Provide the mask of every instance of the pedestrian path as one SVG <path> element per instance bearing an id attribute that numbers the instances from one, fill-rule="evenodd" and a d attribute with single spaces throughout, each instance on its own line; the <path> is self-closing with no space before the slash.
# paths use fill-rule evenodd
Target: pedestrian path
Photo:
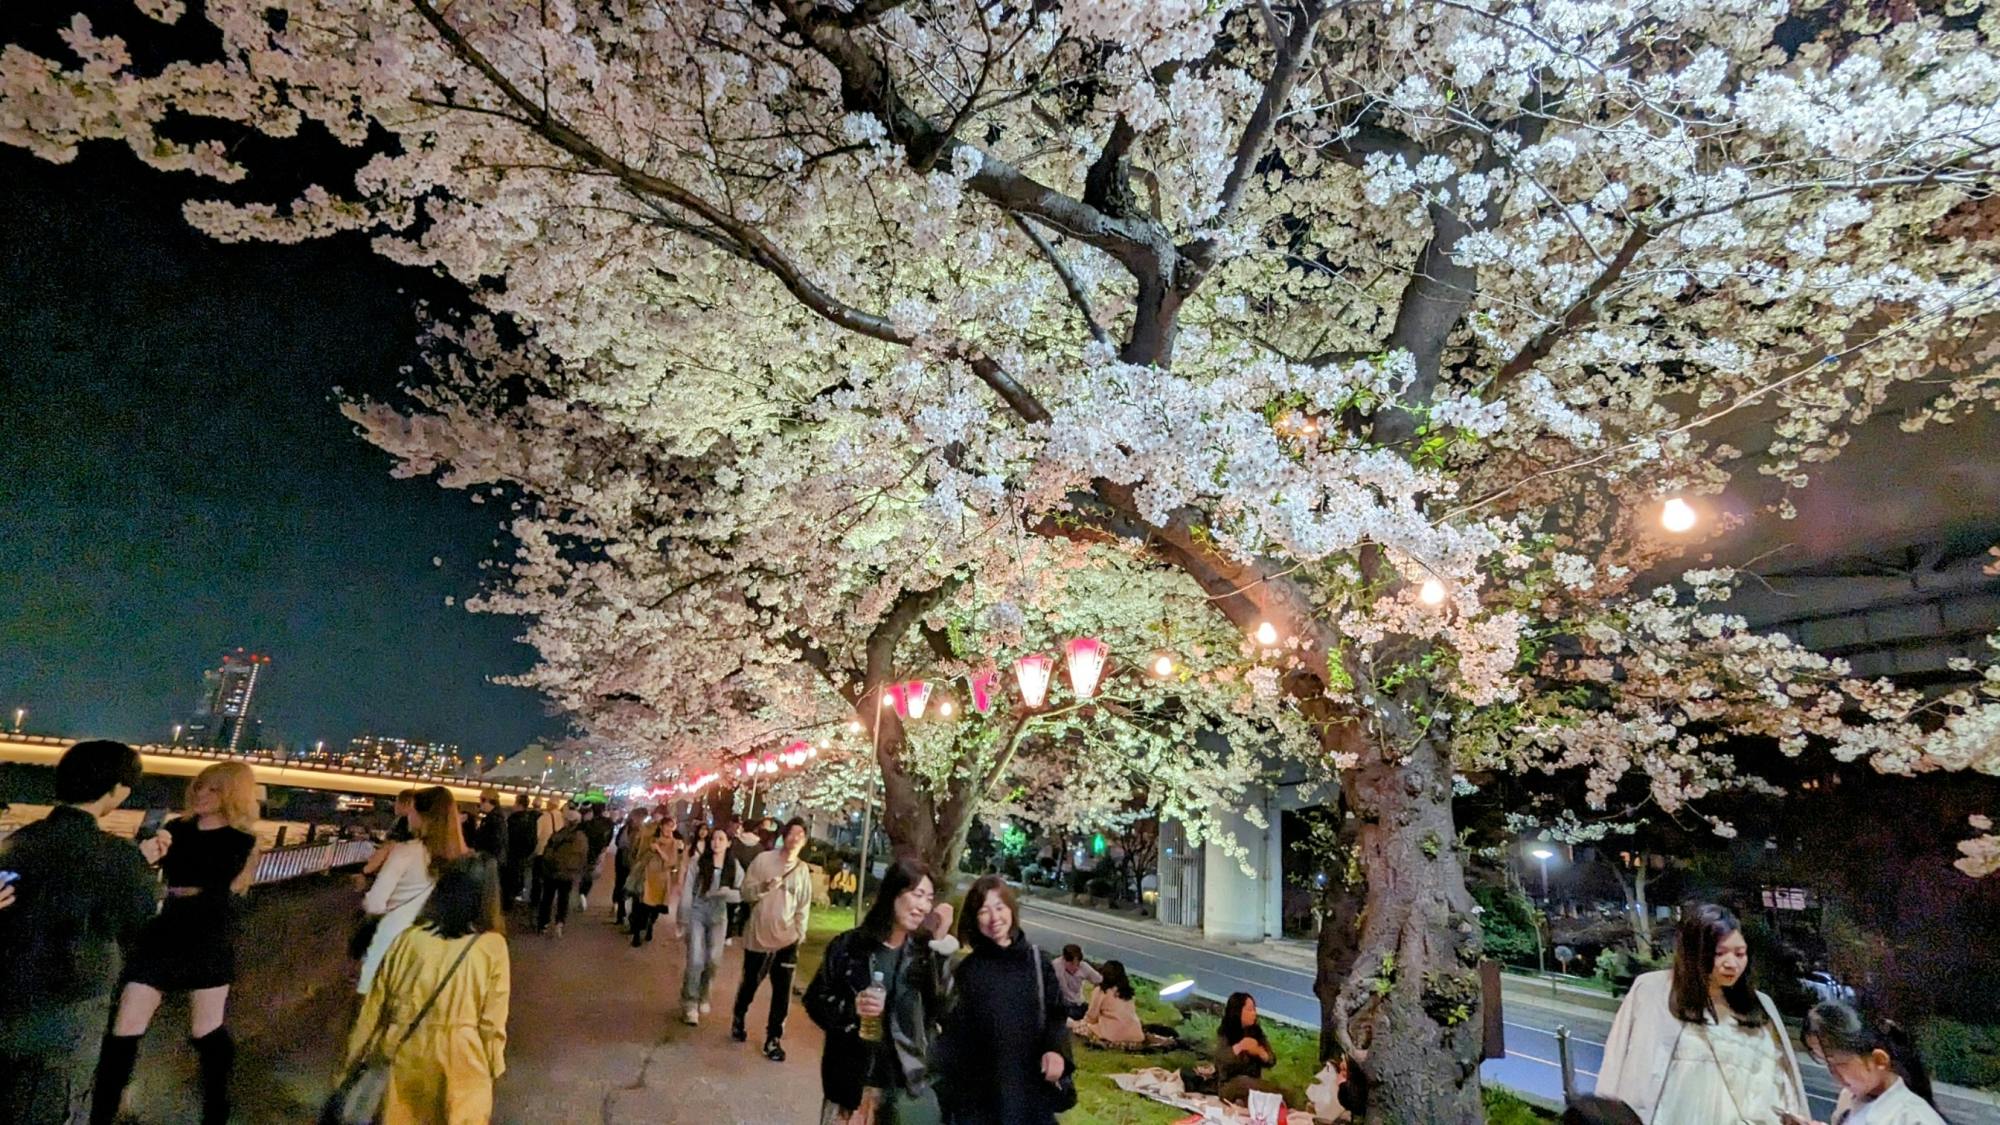
<path id="1" fill-rule="evenodd" d="M 497 1089 L 496 1122 L 506 1125 L 541 1125 L 555 1121 L 588 1121 L 611 1125 L 666 1125 L 677 1122 L 791 1123 L 816 1119 L 821 1098 L 818 1068 L 822 1037 L 794 999 L 784 1041 L 789 1058 L 783 1064 L 765 1060 L 759 1050 L 769 993 L 767 985 L 751 1008 L 752 1043 L 735 1043 L 728 1038 L 729 1008 L 741 975 L 741 945 L 730 947 L 714 984 L 712 1013 L 692 1029 L 681 1023 L 679 997 L 684 949 L 663 918 L 653 944 L 637 950 L 609 922 L 609 910 L 594 903 L 594 909 L 572 917 L 561 940 L 516 933 L 511 940 L 513 971 L 508 1072 Z"/>

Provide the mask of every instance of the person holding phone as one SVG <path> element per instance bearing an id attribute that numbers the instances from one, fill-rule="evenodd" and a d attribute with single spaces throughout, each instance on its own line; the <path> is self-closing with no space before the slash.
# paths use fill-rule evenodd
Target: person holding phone
<path id="1" fill-rule="evenodd" d="M 23 827 L 0 842 L 0 869 L 16 874 L 0 895 L 0 945 L 0 1120 L 23 1125 L 66 1125 L 86 1114 L 99 1042 L 107 1023 L 121 946 L 132 942 L 157 909 L 157 881 L 150 867 L 168 854 L 172 841 L 164 835 L 141 844 L 103 832 L 98 819 L 124 802 L 142 777 L 141 758 L 131 746 L 109 741 L 85 741 L 68 748 L 54 770 L 57 806 L 46 818 Z"/>
<path id="2" fill-rule="evenodd" d="M 167 896 L 164 908 L 143 930 L 128 962 L 114 1025 L 101 1046 L 91 1116 L 92 1125 L 114 1122 L 142 1040 L 166 992 L 186 992 L 190 998 L 190 1038 L 199 1059 L 203 1125 L 226 1125 L 230 1110 L 229 1084 L 234 1062 L 234 1041 L 224 1024 L 227 996 L 236 975 L 237 897 L 248 889 L 256 868 L 258 806 L 255 777 L 248 763 L 233 761 L 208 766 L 188 785 L 186 813 L 161 828 L 173 845 L 162 864 Z"/>
<path id="3" fill-rule="evenodd" d="M 1808 1111 L 1798 1064 L 1774 1003 L 1752 986 L 1748 946 L 1736 917 L 1720 905 L 1706 904 L 1685 910 L 1678 929 L 1673 969 L 1640 975 L 1622 1003 L 1606 1042 L 1595 1093 L 1626 1102 L 1646 1125 L 1768 1125 L 1785 1114 L 1804 1116 Z"/>
<path id="4" fill-rule="evenodd" d="M 1842 1087 L 1830 1125 L 1945 1125 L 1935 1107 L 1930 1076 L 1911 1036 L 1894 1021 L 1868 1019 L 1848 1004 L 1827 1001 L 1816 1006 L 1809 1012 L 1803 1036 L 1808 1053 L 1823 1064 Z M 1800 1116 L 1786 1114 L 1785 1125 L 1813 1125 Z"/>

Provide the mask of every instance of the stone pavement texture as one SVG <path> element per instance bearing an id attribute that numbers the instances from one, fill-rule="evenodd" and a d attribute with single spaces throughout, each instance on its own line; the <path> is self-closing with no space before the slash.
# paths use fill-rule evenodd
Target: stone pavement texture
<path id="1" fill-rule="evenodd" d="M 679 997 L 684 951 L 664 918 L 651 945 L 635 950 L 611 924 L 608 903 L 598 898 L 587 913 L 573 911 L 563 939 L 547 939 L 528 932 L 519 912 L 509 920 L 513 975 L 507 1074 L 498 1083 L 495 1123 L 512 1125 L 588 1122 L 606 1125 L 754 1125 L 816 1122 L 821 1098 L 818 1067 L 822 1038 L 794 998 L 785 1038 L 788 1061 L 774 1064 L 760 1055 L 761 1040 L 737 1044 L 728 1039 L 729 1009 L 741 973 L 741 945 L 730 947 L 714 985 L 712 1013 L 693 1029 L 681 1023 Z M 245 1038 L 237 1071 L 235 1122 L 262 1124 L 310 1122 L 329 1087 L 356 1006 L 344 988 L 326 987 L 288 1013 L 283 1027 Z M 193 1125 L 198 1120 L 194 1062 L 185 1042 L 185 1008 L 169 1000 L 149 1037 L 128 1105 L 132 1120 L 148 1125 Z M 798 984 L 802 989 L 836 920 L 827 917 L 802 961 Z M 764 1027 L 768 985 L 750 1009 L 753 1037 Z M 258 1004 L 262 998 L 240 986 L 231 1007 Z M 252 946 L 243 950 L 245 967 L 273 952 Z M 337 938 L 344 934 L 345 918 L 333 928 Z"/>

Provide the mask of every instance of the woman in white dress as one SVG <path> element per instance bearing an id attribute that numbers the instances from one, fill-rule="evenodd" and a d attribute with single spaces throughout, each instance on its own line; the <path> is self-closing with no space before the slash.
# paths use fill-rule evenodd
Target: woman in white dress
<path id="1" fill-rule="evenodd" d="M 1892 1021 L 1869 1021 L 1847 1004 L 1832 1002 L 1818 1005 L 1809 1013 L 1803 1038 L 1807 1051 L 1824 1065 L 1842 1088 L 1830 1125 L 1945 1125 L 1932 1103 L 1933 1095 L 1928 1071 L 1908 1034 Z"/>
<path id="2" fill-rule="evenodd" d="M 357 992 L 366 997 L 378 970 L 392 942 L 417 919 L 434 886 L 436 871 L 445 863 L 463 856 L 467 851 L 451 791 L 437 786 L 417 790 L 408 823 L 414 838 L 389 845 L 387 859 L 382 863 L 363 901 L 364 912 L 380 918 L 363 958 Z"/>
<path id="3" fill-rule="evenodd" d="M 1680 923 L 1673 969 L 1641 975 L 1623 1001 L 1607 1040 L 1595 1092 L 1628 1103 L 1646 1125 L 1784 1125 L 1787 1117 L 1804 1118 L 1808 1112 L 1797 1060 L 1774 1004 L 1751 984 L 1748 947 L 1736 918 L 1724 907 L 1710 904 L 1686 910 Z"/>

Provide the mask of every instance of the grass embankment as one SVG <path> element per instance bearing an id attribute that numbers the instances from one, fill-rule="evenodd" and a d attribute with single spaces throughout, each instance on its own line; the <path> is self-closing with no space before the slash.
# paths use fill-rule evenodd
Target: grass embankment
<path id="1" fill-rule="evenodd" d="M 1188 1116 L 1186 1112 L 1118 1089 L 1109 1076 L 1146 1067 L 1178 1069 L 1203 1061 L 1206 1053 L 1191 1049 L 1159 1054 L 1141 1054 L 1093 1048 L 1076 1043 L 1078 1106 L 1062 1117 L 1063 1125 L 1169 1125 Z M 1309 1109 L 1304 1093 L 1317 1072 L 1317 1034 L 1276 1022 L 1265 1024 L 1278 1062 L 1264 1074 L 1267 1080 L 1285 1089 L 1290 1105 Z M 1159 999 L 1157 982 L 1135 977 L 1136 1004 L 1143 1023 L 1176 1025 L 1183 1041 L 1204 1044 L 1214 1040 L 1219 1022 L 1218 1014 L 1200 1011 L 1181 1012 Z M 809 981 L 818 968 L 830 938 L 852 927 L 852 908 L 815 908 L 800 955 L 799 980 Z M 1505 1092 L 1486 1090 L 1488 1125 L 1543 1125 L 1553 1119 Z"/>

